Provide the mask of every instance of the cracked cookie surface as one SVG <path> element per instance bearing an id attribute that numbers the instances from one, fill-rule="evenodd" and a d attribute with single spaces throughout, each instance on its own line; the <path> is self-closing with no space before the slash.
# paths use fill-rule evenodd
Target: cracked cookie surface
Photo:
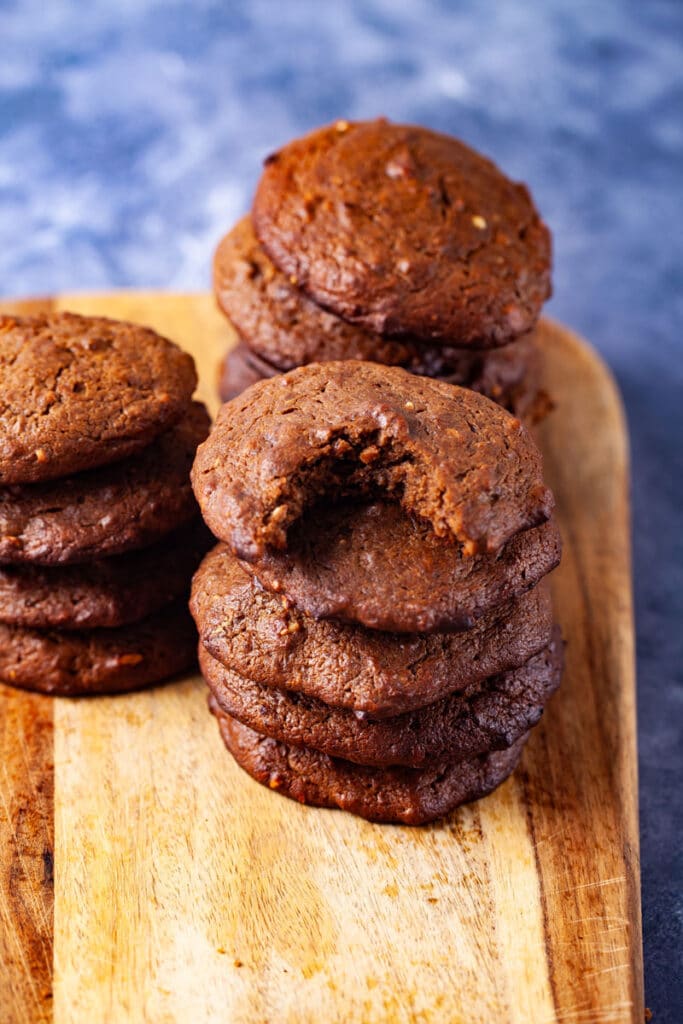
<path id="1" fill-rule="evenodd" d="M 188 593 L 191 577 L 209 546 L 210 533 L 199 519 L 147 548 L 79 565 L 54 566 L 22 565 L 0 565 L 0 623 L 34 628 L 57 628 L 63 630 L 119 626 L 140 620 Z"/>
<path id="2" fill-rule="evenodd" d="M 549 231 L 540 218 L 526 187 L 510 180 L 490 161 L 456 139 L 420 127 L 400 125 L 382 119 L 368 122 L 338 122 L 289 143 L 266 159 L 251 213 L 260 244 L 288 279 L 321 306 L 376 333 L 461 346 L 496 347 L 530 330 L 550 292 L 551 241 Z"/>
<path id="3" fill-rule="evenodd" d="M 147 328 L 124 322 L 57 312 L 29 318 L 0 316 L 0 368 L 3 386 L 0 404 L 0 484 L 23 483 L 49 480 L 116 461 L 138 451 L 182 417 L 197 383 L 193 359 L 175 345 Z"/>
<path id="4" fill-rule="evenodd" d="M 517 394 L 538 356 L 532 333 L 521 337 L 512 344 L 488 351 L 429 344 L 409 339 L 388 339 L 346 322 L 308 300 L 269 259 L 254 236 L 249 217 L 238 223 L 219 245 L 214 260 L 214 286 L 218 302 L 238 332 L 241 343 L 226 354 L 221 395 L 226 402 L 257 380 L 313 362 L 358 359 L 401 366 L 413 373 L 441 379 L 479 391 L 514 412 Z"/>
<path id="5" fill-rule="evenodd" d="M 221 240 L 215 254 L 213 276 L 215 293 L 219 305 L 252 350 L 282 371 L 312 362 L 351 358 L 372 360 L 389 365 L 403 365 L 409 361 L 416 345 L 409 342 L 387 339 L 345 321 L 311 301 L 272 263 L 255 236 L 250 217 L 245 217 Z"/>

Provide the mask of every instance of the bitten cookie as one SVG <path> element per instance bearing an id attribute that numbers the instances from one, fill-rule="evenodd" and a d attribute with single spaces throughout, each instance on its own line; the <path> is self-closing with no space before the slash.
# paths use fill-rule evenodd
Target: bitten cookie
<path id="1" fill-rule="evenodd" d="M 208 434 L 210 422 L 205 407 L 196 401 L 190 405 L 182 420 L 140 453 L 125 460 L 60 480 L 0 488 L 0 563 L 32 563 L 50 565 L 81 563 L 143 547 L 159 540 L 166 534 L 193 519 L 198 511 L 188 477 L 197 446 Z"/>
<path id="2" fill-rule="evenodd" d="M 0 368 L 3 386 L 3 399 L 0 417 L 0 485 L 49 480 L 116 461 L 142 449 L 181 418 L 197 384 L 193 360 L 177 346 L 148 329 L 133 324 L 66 313 L 58 313 L 27 318 L 0 316 Z"/>
<path id="3" fill-rule="evenodd" d="M 297 748 L 260 735 L 222 712 L 213 699 L 209 706 L 217 719 L 223 740 L 240 767 L 263 785 L 301 803 L 345 810 L 371 821 L 412 825 L 424 824 L 442 817 L 463 803 L 475 800 L 491 792 L 511 774 L 519 759 L 526 736 L 507 749 L 448 766 L 441 765 L 424 769 L 396 767 L 379 769 L 356 765 L 307 748 Z"/>
<path id="4" fill-rule="evenodd" d="M 380 630 L 406 633 L 467 630 L 499 603 L 528 591 L 559 564 L 561 553 L 560 533 L 553 520 L 514 536 L 497 555 L 464 555 L 459 545 L 436 536 L 428 523 L 407 514 L 395 503 L 380 501 L 365 505 L 341 500 L 333 505 L 315 505 L 289 530 L 287 551 L 266 550 L 261 557 L 245 565 L 267 589 L 286 596 L 293 604 L 314 618 L 335 618 Z"/>
<path id="5" fill-rule="evenodd" d="M 456 538 L 470 554 L 479 551 L 497 552 L 514 534 L 548 520 L 553 506 L 552 494 L 543 483 L 541 454 L 522 423 L 493 403 L 471 391 L 409 373 L 399 368 L 351 360 L 305 366 L 282 376 L 253 385 L 244 395 L 222 407 L 209 438 L 198 450 L 192 473 L 194 490 L 209 528 L 245 559 L 257 559 L 267 547 L 286 548 L 288 527 L 323 493 L 378 492 L 395 496 L 406 510 L 428 521 L 438 536 Z"/>
<path id="6" fill-rule="evenodd" d="M 285 599 L 262 590 L 225 545 L 218 545 L 205 557 L 193 581 L 191 607 L 203 645 L 213 657 L 233 671 L 264 686 L 301 693 L 329 704 L 378 719 L 400 714 L 428 705 L 452 692 L 524 664 L 550 642 L 553 622 L 549 586 L 544 582 L 523 596 L 494 608 L 469 631 L 456 634 L 389 634 L 329 619 L 317 621 L 300 612 Z"/>
<path id="7" fill-rule="evenodd" d="M 110 694 L 132 691 L 157 683 L 190 667 L 196 660 L 196 631 L 184 601 L 180 601 L 134 624 L 114 628 L 69 632 L 54 630 L 44 631 L 0 624 L 0 681 L 19 688 L 54 695 L 68 696 Z"/>
<path id="8" fill-rule="evenodd" d="M 493 163 L 454 138 L 419 127 L 398 125 L 382 119 L 361 123 L 338 122 L 290 143 L 268 158 L 255 195 L 252 216 L 257 237 L 270 258 L 291 281 L 318 304 L 373 332 L 461 346 L 496 347 L 531 329 L 550 290 L 551 245 L 549 232 L 539 217 L 526 187 L 508 180 Z"/>
<path id="9" fill-rule="evenodd" d="M 539 721 L 546 703 L 559 684 L 562 664 L 561 640 L 557 629 L 553 642 L 524 665 L 505 674 L 472 684 L 465 689 L 417 711 L 377 721 L 362 717 L 353 712 L 332 708 L 320 701 L 291 692 L 261 686 L 225 668 L 200 645 L 199 657 L 201 670 L 221 710 L 259 733 L 296 747 L 306 747 L 359 764 L 377 768 L 398 765 L 421 768 L 436 764 L 451 764 L 496 750 L 507 749 Z"/>

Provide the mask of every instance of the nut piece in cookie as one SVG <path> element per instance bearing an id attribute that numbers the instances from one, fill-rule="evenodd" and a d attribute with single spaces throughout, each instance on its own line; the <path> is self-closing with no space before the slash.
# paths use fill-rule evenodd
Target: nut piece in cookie
<path id="1" fill-rule="evenodd" d="M 57 696 L 81 696 L 130 692 L 159 682 L 192 666 L 196 659 L 196 632 L 184 599 L 150 616 L 134 623 L 115 628 L 77 631 L 41 630 L 0 624 L 0 681 L 14 687 Z"/>

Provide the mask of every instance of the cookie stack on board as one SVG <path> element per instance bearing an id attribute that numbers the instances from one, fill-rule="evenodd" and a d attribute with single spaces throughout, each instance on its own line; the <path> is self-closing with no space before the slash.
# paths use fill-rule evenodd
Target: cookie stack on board
<path id="1" fill-rule="evenodd" d="M 258 781 L 301 802 L 346 809 L 371 820 L 422 824 L 490 791 L 512 772 L 526 738 L 560 680 L 561 648 L 545 577 L 560 561 L 560 537 L 552 519 L 553 497 L 543 482 L 540 452 L 521 422 L 493 402 L 469 390 L 369 362 L 349 360 L 309 365 L 255 385 L 222 408 L 209 439 L 199 448 L 191 477 L 206 523 L 222 542 L 206 556 L 194 579 L 191 607 L 200 635 L 200 662 L 224 741 L 239 764 Z"/>
<path id="2" fill-rule="evenodd" d="M 188 667 L 196 657 L 196 634 L 186 606 L 191 576 L 207 547 L 206 532 L 191 491 L 189 472 L 197 445 L 206 437 L 210 423 L 204 406 L 191 400 L 197 382 L 193 359 L 153 331 L 135 325 L 62 313 L 29 318 L 0 317 L 0 362 L 3 390 L 0 418 L 0 681 L 31 690 L 64 695 L 120 692 L 151 684 Z"/>
<path id="3" fill-rule="evenodd" d="M 267 159 L 250 215 L 239 222 L 219 244 L 214 261 L 214 286 L 218 303 L 237 331 L 240 343 L 228 352 L 221 372 L 220 393 L 225 402 L 251 383 L 312 362 L 354 358 L 391 365 L 480 391 L 522 417 L 536 420 L 547 410 L 548 400 L 538 388 L 539 356 L 533 330 L 550 288 L 551 241 L 525 186 L 509 180 L 488 160 L 456 139 L 418 127 L 395 125 L 383 119 L 360 123 L 338 122 L 292 142 Z"/>

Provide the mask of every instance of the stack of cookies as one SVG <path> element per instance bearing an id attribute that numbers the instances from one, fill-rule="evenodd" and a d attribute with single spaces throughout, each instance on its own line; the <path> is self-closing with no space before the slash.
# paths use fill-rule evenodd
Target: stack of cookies
<path id="1" fill-rule="evenodd" d="M 267 159 L 251 211 L 219 244 L 214 261 L 214 286 L 218 303 L 238 333 L 240 343 L 225 356 L 219 388 L 225 402 L 256 381 L 312 362 L 348 359 L 370 360 L 477 390 L 530 421 L 541 418 L 549 403 L 539 388 L 539 354 L 533 330 L 550 289 L 551 239 L 525 186 L 510 181 L 490 161 L 453 138 L 424 129 L 378 121 L 358 123 L 340 122 L 294 141 Z"/>
<path id="2" fill-rule="evenodd" d="M 0 415 L 0 681 L 23 688 L 61 695 L 121 692 L 154 683 L 191 665 L 196 657 L 196 635 L 187 607 L 190 579 L 207 547 L 206 534 L 190 487 L 189 474 L 196 447 L 208 434 L 209 422 L 205 408 L 191 399 L 197 382 L 193 359 L 153 331 L 131 324 L 64 313 L 27 318 L 0 317 L 0 364 L 2 368 L 3 400 Z"/>
<path id="3" fill-rule="evenodd" d="M 541 453 L 520 421 L 476 392 L 374 363 L 351 360 L 313 364 L 256 384 L 222 408 L 209 439 L 199 448 L 192 472 L 194 490 L 208 526 L 221 542 L 204 560 L 194 579 L 191 607 L 200 635 L 200 662 L 224 741 L 239 764 L 258 781 L 300 802 L 346 809 L 373 821 L 426 823 L 493 789 L 513 770 L 525 741 L 561 677 L 561 643 L 553 619 L 546 576 L 560 561 L 560 537 L 551 516 L 554 498 L 542 481 Z"/>

